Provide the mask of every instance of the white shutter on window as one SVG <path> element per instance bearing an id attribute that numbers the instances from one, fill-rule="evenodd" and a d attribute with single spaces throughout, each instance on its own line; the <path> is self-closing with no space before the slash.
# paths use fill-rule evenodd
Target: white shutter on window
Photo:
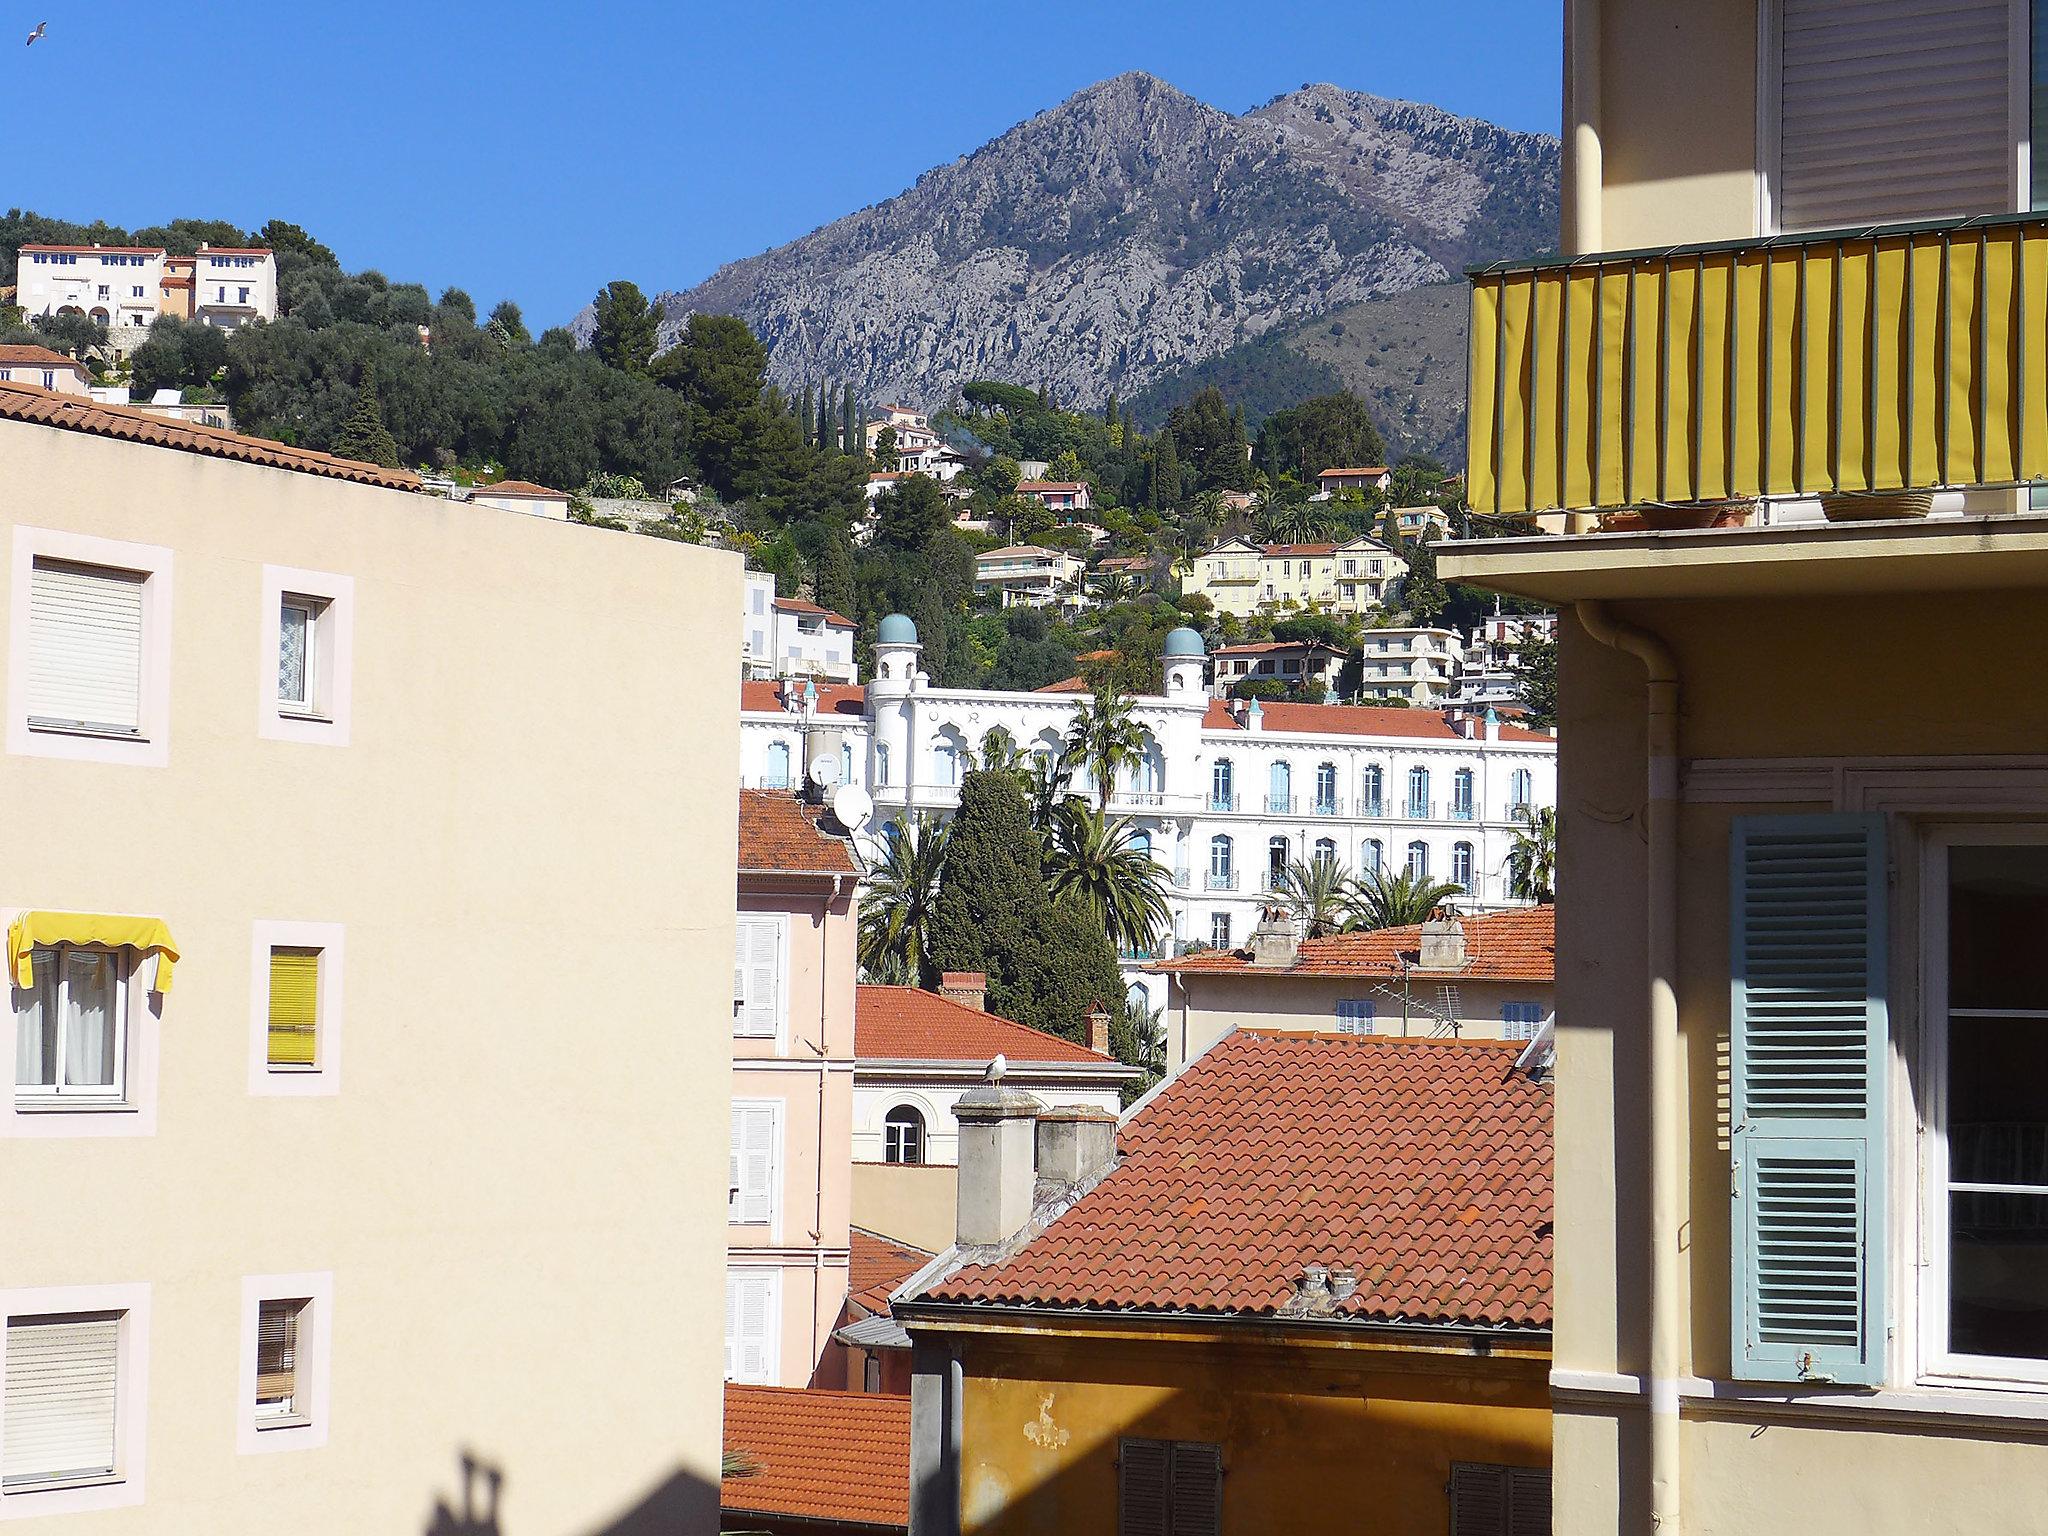
<path id="1" fill-rule="evenodd" d="M 767 1107 L 733 1107 L 731 1114 L 731 1138 L 730 1175 L 737 1192 L 730 1201 L 729 1220 L 745 1224 L 766 1224 L 772 1220 L 772 1184 L 774 1172 L 774 1111 Z"/>
<path id="2" fill-rule="evenodd" d="M 739 1379 L 764 1384 L 768 1379 L 770 1309 L 768 1304 L 771 1285 L 769 1277 L 762 1275 L 748 1276 L 740 1289 L 740 1340 L 738 1354 Z"/>
<path id="3" fill-rule="evenodd" d="M 2010 0 L 1780 0 L 1778 226 L 1793 231 L 2012 211 L 2017 203 L 2016 154 L 2010 123 Z"/>
<path id="4" fill-rule="evenodd" d="M 106 1314 L 11 1318 L 6 1326 L 4 1371 L 4 1439 L 0 1439 L 0 1483 L 17 1484 L 108 1474 L 115 1469 L 115 1451 L 119 1317 Z"/>
<path id="5" fill-rule="evenodd" d="M 780 923 L 772 917 L 740 917 L 736 932 L 735 993 L 737 1004 L 734 1031 L 738 1036 L 770 1038 L 776 1036 L 779 1020 L 779 988 L 781 976 Z"/>
<path id="6" fill-rule="evenodd" d="M 140 724 L 143 599 L 143 578 L 137 574 L 37 560 L 31 574 L 27 709 L 32 720 L 134 733 Z"/>

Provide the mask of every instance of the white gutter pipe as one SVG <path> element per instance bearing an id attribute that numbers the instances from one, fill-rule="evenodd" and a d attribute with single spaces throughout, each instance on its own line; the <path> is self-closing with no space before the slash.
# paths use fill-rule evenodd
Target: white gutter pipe
<path id="1" fill-rule="evenodd" d="M 1649 1327 L 1648 1372 L 1651 1528 L 1662 1536 L 1675 1536 L 1681 1527 L 1678 1381 L 1682 1370 L 1683 1328 L 1680 1282 L 1681 1152 L 1679 1125 L 1681 1070 L 1679 1021 L 1676 994 L 1677 952 L 1678 669 L 1673 651 L 1661 637 L 1612 617 L 1601 602 L 1588 600 L 1574 605 L 1579 623 L 1597 643 L 1634 655 L 1644 666 L 1647 683 L 1647 789 L 1644 814 L 1647 846 L 1646 963 L 1648 985 L 1647 1106 L 1650 1178 Z"/>

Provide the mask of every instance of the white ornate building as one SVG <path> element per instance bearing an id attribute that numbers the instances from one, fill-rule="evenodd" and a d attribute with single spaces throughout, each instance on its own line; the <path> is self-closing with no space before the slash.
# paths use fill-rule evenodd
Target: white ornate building
<path id="1" fill-rule="evenodd" d="M 1248 939 L 1276 873 L 1287 863 L 1327 856 L 1351 872 L 1403 866 L 1464 886 L 1468 911 L 1511 906 L 1503 870 L 1519 807 L 1555 804 L 1556 738 L 1478 713 L 1338 705 L 1228 703 L 1208 697 L 1203 641 L 1194 630 L 1180 629 L 1165 642 L 1164 694 L 1138 698 L 1135 713 L 1148 741 L 1145 756 L 1112 791 L 1111 811 L 1127 817 L 1168 880 L 1171 927 L 1150 953 L 1126 956 L 1126 984 L 1162 1005 L 1161 978 L 1137 971 L 1146 960 L 1192 941 L 1234 947 Z M 1000 728 L 1025 753 L 1054 756 L 1084 695 L 1071 691 L 1012 692 L 937 688 L 922 670 L 915 627 L 905 615 L 890 615 L 877 632 L 875 679 L 865 687 L 758 682 L 743 685 L 742 784 L 793 784 L 815 764 L 820 778 L 861 785 L 875 803 L 864 836 L 878 840 L 889 825 L 921 812 L 948 816 L 988 734 Z"/>

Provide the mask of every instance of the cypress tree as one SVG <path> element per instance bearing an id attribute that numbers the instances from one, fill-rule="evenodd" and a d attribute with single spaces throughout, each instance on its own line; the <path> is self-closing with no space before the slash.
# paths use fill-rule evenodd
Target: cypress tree
<path id="1" fill-rule="evenodd" d="M 819 551 L 814 577 L 816 600 L 820 605 L 842 614 L 851 614 L 856 598 L 854 568 L 850 551 L 843 537 L 835 531 Z"/>
<path id="2" fill-rule="evenodd" d="M 852 454 L 865 452 L 859 428 L 857 407 L 849 384 L 842 386 L 841 400 L 842 432 L 845 453 Z"/>
<path id="3" fill-rule="evenodd" d="M 1161 433 L 1155 444 L 1152 468 L 1150 503 L 1153 510 L 1169 510 L 1180 500 L 1182 482 L 1175 441 L 1171 430 Z"/>
<path id="4" fill-rule="evenodd" d="M 946 864 L 934 909 L 930 954 L 934 966 L 941 970 L 978 970 L 988 973 L 990 1009 L 1006 1017 L 1017 1018 L 1017 960 L 1028 924 L 1043 913 L 1048 901 L 1043 882 L 1040 841 L 1030 822 L 1029 805 L 1015 777 L 1002 771 L 975 770 L 963 776 L 958 807 L 951 824 Z"/>
<path id="5" fill-rule="evenodd" d="M 821 381 L 816 418 L 816 444 L 822 452 L 831 453 L 835 451 L 834 434 L 830 418 L 830 387 L 828 381 Z"/>
<path id="6" fill-rule="evenodd" d="M 332 451 L 336 456 L 392 467 L 398 465 L 398 450 L 394 439 L 384 424 L 377 396 L 374 363 L 365 362 L 353 403 L 333 442 Z"/>

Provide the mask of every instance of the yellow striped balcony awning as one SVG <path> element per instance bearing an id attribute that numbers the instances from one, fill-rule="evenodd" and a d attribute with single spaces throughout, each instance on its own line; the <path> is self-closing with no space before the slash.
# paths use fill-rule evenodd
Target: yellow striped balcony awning
<path id="1" fill-rule="evenodd" d="M 2048 215 L 2010 215 L 1491 265 L 1471 271 L 1467 481 L 1472 510 L 1505 516 L 1782 496 L 2014 485 L 2048 478 Z"/>

